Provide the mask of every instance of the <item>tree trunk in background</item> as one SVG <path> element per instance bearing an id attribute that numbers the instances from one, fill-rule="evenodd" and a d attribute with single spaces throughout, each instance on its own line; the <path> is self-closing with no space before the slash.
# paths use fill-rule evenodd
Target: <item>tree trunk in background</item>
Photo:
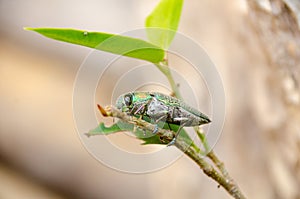
<path id="1" fill-rule="evenodd" d="M 268 74 L 266 85 L 268 90 L 268 105 L 274 114 L 269 116 L 276 119 L 268 123 L 268 118 L 261 118 L 265 121 L 263 134 L 265 147 L 265 162 L 267 167 L 270 185 L 274 191 L 274 198 L 300 198 L 300 1 L 296 0 L 248 0 L 248 8 L 249 18 L 253 28 L 259 38 L 261 51 L 268 60 L 265 66 L 271 71 Z M 270 117 L 266 114 L 264 117 Z"/>

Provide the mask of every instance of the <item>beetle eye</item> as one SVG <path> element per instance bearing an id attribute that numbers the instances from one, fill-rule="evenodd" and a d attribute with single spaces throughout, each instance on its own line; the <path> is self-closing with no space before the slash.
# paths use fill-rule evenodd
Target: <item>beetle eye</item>
<path id="1" fill-rule="evenodd" d="M 124 96 L 124 100 L 125 104 L 127 107 L 131 105 L 132 103 L 132 95 L 130 94 L 128 94 Z"/>

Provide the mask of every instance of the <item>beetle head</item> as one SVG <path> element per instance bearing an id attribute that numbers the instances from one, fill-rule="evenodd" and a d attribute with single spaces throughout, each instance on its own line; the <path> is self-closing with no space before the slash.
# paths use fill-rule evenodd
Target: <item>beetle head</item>
<path id="1" fill-rule="evenodd" d="M 120 96 L 119 97 L 117 100 L 116 105 L 117 109 L 118 109 L 123 112 L 128 112 L 132 109 L 133 103 L 132 105 L 133 100 L 133 96 L 132 95 L 134 94 L 130 93 L 126 93 L 128 94 L 124 94 Z"/>

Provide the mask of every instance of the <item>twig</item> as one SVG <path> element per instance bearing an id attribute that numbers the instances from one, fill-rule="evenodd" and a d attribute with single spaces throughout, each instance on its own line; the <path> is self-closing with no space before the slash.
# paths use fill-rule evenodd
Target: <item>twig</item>
<path id="1" fill-rule="evenodd" d="M 165 62 L 161 62 L 157 64 L 155 64 L 160 71 L 165 75 L 168 80 L 172 90 L 174 96 L 179 99 L 182 99 L 180 92 L 177 85 L 174 80 L 169 67 L 168 64 L 167 59 Z"/>
<path id="2" fill-rule="evenodd" d="M 234 198 L 239 199 L 244 199 L 246 198 L 242 193 L 237 185 L 234 181 L 229 175 L 227 171 L 224 166 L 224 163 L 220 161 L 208 144 L 205 134 L 198 128 L 194 128 L 194 129 L 202 143 L 205 149 L 205 153 L 207 153 L 207 157 L 211 160 L 221 173 L 222 179 L 219 173 L 212 166 L 199 156 L 201 154 L 201 150 L 193 143 L 191 147 L 185 148 L 188 150 L 183 150 L 182 145 L 177 141 L 176 146 L 185 153 L 196 162 L 197 162 L 200 167 L 204 172 L 204 173 L 212 178 L 216 181 L 227 190 L 229 194 L 231 194 Z M 156 64 L 158 68 L 167 78 L 169 82 L 173 92 L 174 96 L 178 98 L 178 99 L 182 99 L 180 92 L 174 80 L 169 67 L 167 59 L 165 60 L 167 61 Z M 180 142 L 183 144 L 185 142 Z"/>
<path id="3" fill-rule="evenodd" d="M 104 108 L 99 105 L 97 105 L 99 110 L 103 116 L 108 117 L 115 117 L 120 119 L 124 121 L 125 122 L 136 125 L 145 130 L 147 130 L 153 132 L 156 130 L 156 126 L 141 119 L 135 118 L 137 117 L 130 116 L 125 113 L 120 111 L 112 106 L 107 106 Z M 164 129 L 160 129 L 157 133 L 161 138 L 163 142 L 168 143 L 174 138 L 175 134 L 173 131 Z"/>
<path id="4" fill-rule="evenodd" d="M 229 176 L 228 173 L 225 169 L 223 164 L 219 160 L 212 151 L 208 153 L 208 156 L 214 163 L 221 172 L 220 173 L 211 165 L 203 158 L 202 154 L 197 152 L 201 149 L 195 149 L 195 145 L 191 145 L 186 142 L 184 138 L 178 137 L 175 143 L 175 146 L 187 155 L 193 160 L 194 160 L 207 176 L 211 177 L 214 180 L 221 186 L 231 195 L 236 199 L 247 199 L 242 193 L 239 188 L 235 183 Z M 141 128 L 146 130 L 153 131 L 156 127 L 155 125 L 147 122 L 143 120 L 130 116 L 123 112 L 117 109 L 112 106 L 108 106 L 103 109 L 99 104 L 98 107 L 103 116 L 117 117 L 127 123 L 133 124 Z M 162 138 L 164 142 L 168 143 L 174 138 L 175 132 L 168 130 L 159 128 L 157 134 Z"/>
<path id="5" fill-rule="evenodd" d="M 203 159 L 202 155 L 196 152 L 194 148 L 190 147 L 187 147 L 184 142 L 178 142 L 174 145 L 186 154 L 198 164 L 205 174 L 215 180 L 221 186 L 231 195 L 236 199 L 246 199 L 246 198 L 241 191 L 234 181 L 229 177 L 227 172 L 227 177 L 221 174 L 212 166 L 204 159 Z"/>
<path id="6" fill-rule="evenodd" d="M 230 178 L 228 173 L 224 166 L 224 163 L 220 161 L 218 157 L 215 154 L 213 150 L 213 149 L 210 148 L 204 133 L 200 128 L 196 128 L 196 126 L 194 129 L 196 132 L 199 138 L 203 144 L 205 149 L 205 153 L 208 158 L 211 159 L 214 164 L 222 174 L 224 177 L 229 178 Z"/>
<path id="7" fill-rule="evenodd" d="M 231 180 L 229 181 L 233 181 L 229 175 L 229 174 L 225 168 L 224 163 L 220 161 L 218 157 L 215 154 L 213 150 L 211 150 L 207 155 L 207 157 L 211 159 L 214 164 L 219 170 L 222 174 L 223 176 L 229 179 Z"/>
<path id="8" fill-rule="evenodd" d="M 230 183 L 233 188 L 231 188 L 232 195 L 235 195 L 238 190 L 235 190 L 235 186 L 236 188 L 237 186 L 233 179 L 230 177 L 228 172 L 225 167 L 223 162 L 221 162 L 214 152 L 213 149 L 210 148 L 205 135 L 201 128 L 197 128 L 195 127 L 194 129 L 196 132 L 199 138 L 203 144 L 205 149 L 205 153 L 207 157 L 211 160 L 221 173 L 228 183 Z"/>

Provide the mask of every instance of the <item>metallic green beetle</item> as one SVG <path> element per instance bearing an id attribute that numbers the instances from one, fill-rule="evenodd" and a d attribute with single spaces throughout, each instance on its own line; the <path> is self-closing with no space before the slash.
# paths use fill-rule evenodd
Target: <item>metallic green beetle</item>
<path id="1" fill-rule="evenodd" d="M 147 117 L 151 119 L 152 123 L 156 124 L 161 121 L 163 121 L 169 124 L 175 124 L 180 126 L 174 138 L 169 145 L 174 144 L 177 137 L 181 129 L 185 126 L 197 126 L 211 122 L 209 118 L 204 114 L 188 105 L 182 101 L 178 99 L 161 93 L 155 92 L 131 92 L 122 95 L 117 99 L 116 106 L 118 109 L 132 116 L 141 117 Z M 154 133 L 158 132 L 158 127 L 156 126 Z"/>

